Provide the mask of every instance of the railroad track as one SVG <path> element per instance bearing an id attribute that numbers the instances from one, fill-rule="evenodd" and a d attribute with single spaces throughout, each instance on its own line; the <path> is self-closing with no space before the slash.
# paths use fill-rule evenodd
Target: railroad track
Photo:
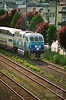
<path id="1" fill-rule="evenodd" d="M 49 80 L 50 80 L 55 83 L 55 84 L 59 84 L 57 85 L 65 89 L 66 89 L 66 84 L 65 86 L 66 82 L 66 70 L 61 68 L 61 66 L 56 65 L 52 63 L 45 61 L 34 61 L 33 59 L 33 63 L 34 65 L 37 64 L 35 65 L 40 66 L 38 67 L 42 69 L 40 70 L 44 70 L 45 74 L 43 76 L 41 73 L 42 77 L 46 77 L 48 79 L 49 76 Z M 51 80 L 51 79 L 52 79 L 53 80 Z"/>
<path id="2" fill-rule="evenodd" d="M 63 69 L 59 66 L 54 64 L 47 61 L 43 61 L 45 60 L 41 61 L 32 61 L 35 63 L 39 65 L 44 67 L 45 69 L 45 67 L 49 69 L 53 70 L 61 74 L 66 76 L 66 70 Z"/>
<path id="3" fill-rule="evenodd" d="M 39 100 L 39 98 L 38 98 L 25 88 L 17 82 L 10 77 L 6 74 L 0 70 L 0 79 L 1 77 L 0 82 L 3 83 L 8 89 L 9 87 L 9 91 L 10 89 L 16 96 L 17 94 L 17 96 L 18 99 L 16 99 L 17 100 L 19 99 L 19 100 Z"/>
<path id="4" fill-rule="evenodd" d="M 59 98 L 60 100 L 66 100 L 66 90 L 63 89 L 64 89 L 56 85 L 57 85 L 40 76 L 37 74 L 33 72 L 32 71 L 24 67 L 25 67 L 11 60 L 12 60 L 4 56 L 2 54 L 0 54 L 0 63 L 4 63 L 6 65 L 10 67 L 20 73 L 29 79 L 32 80 L 32 82 L 34 82 L 34 85 L 36 83 L 40 89 L 41 89 L 40 87 L 42 87 L 42 93 L 44 90 L 45 89 L 56 96 L 56 97 Z M 59 93 L 57 93 L 57 90 L 59 90 L 61 92 L 60 94 Z M 41 99 L 44 100 L 44 99 Z M 36 90 L 35 90 L 36 91 Z M 38 91 L 39 92 L 39 91 Z M 42 97 L 43 98 L 43 97 Z M 58 100 L 58 99 L 57 100 Z"/>

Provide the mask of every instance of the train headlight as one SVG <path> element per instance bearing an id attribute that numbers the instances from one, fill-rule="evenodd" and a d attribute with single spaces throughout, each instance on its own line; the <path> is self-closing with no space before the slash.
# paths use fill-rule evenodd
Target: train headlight
<path id="1" fill-rule="evenodd" d="M 39 50 L 39 48 L 35 49 L 38 50 Z"/>
<path id="2" fill-rule="evenodd" d="M 35 45 L 35 48 L 41 48 L 41 46 L 39 45 Z"/>
<path id="3" fill-rule="evenodd" d="M 35 49 L 38 50 L 40 50 L 41 46 L 39 45 L 35 45 Z"/>
<path id="4" fill-rule="evenodd" d="M 35 48 L 37 48 L 37 45 L 35 45 Z"/>

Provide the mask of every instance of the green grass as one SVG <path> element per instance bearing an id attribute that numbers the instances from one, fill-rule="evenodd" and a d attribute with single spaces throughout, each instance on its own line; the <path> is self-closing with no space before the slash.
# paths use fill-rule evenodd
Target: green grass
<path id="1" fill-rule="evenodd" d="M 53 63 L 56 64 L 60 65 L 62 68 L 66 70 L 66 55 L 62 55 L 56 52 L 51 51 L 49 50 L 45 50 L 44 59 L 45 60 Z"/>
<path id="2" fill-rule="evenodd" d="M 41 72 L 42 71 L 39 67 L 35 66 L 32 65 L 25 60 L 21 59 L 18 57 L 16 57 L 10 54 L 3 50 L 0 50 L 1 54 L 2 53 L 13 60 L 20 63 L 29 68 L 37 72 Z"/>
<path id="3" fill-rule="evenodd" d="M 66 56 L 62 55 L 58 54 L 60 53 L 49 51 L 51 50 L 45 50 L 44 59 L 45 60 L 53 63 L 56 64 L 60 65 L 62 68 L 66 70 Z M 34 66 L 27 62 L 26 60 L 22 59 L 21 59 L 10 54 L 3 50 L 0 50 L 0 52 L 9 57 L 17 62 L 18 62 L 29 68 L 33 70 L 41 73 L 41 74 L 45 74 L 45 72 L 44 72 L 39 68 L 36 66 Z"/>

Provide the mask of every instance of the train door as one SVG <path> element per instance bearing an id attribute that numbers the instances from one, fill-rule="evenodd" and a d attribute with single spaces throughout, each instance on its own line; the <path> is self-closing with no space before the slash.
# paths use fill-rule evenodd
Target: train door
<path id="1" fill-rule="evenodd" d="M 25 47 L 28 52 L 29 46 L 29 42 L 28 37 L 25 37 Z"/>
<path id="2" fill-rule="evenodd" d="M 13 48 L 13 37 L 9 38 L 7 40 L 7 48 Z"/>
<path id="3" fill-rule="evenodd" d="M 23 45 L 23 49 L 25 50 L 25 35 L 23 35 L 22 41 Z"/>

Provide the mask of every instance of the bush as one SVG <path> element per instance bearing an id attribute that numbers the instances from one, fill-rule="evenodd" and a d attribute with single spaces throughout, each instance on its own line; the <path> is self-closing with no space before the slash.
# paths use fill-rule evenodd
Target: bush
<path id="1" fill-rule="evenodd" d="M 53 62 L 56 64 L 60 64 L 60 56 L 58 55 L 54 55 L 53 58 Z"/>
<path id="2" fill-rule="evenodd" d="M 44 59 L 53 63 L 58 64 L 61 66 L 65 66 L 66 66 L 66 56 L 64 55 L 59 54 L 59 53 L 48 50 L 45 50 Z M 66 67 L 64 67 L 64 68 L 65 68 Z"/>
<path id="3" fill-rule="evenodd" d="M 62 60 L 61 58 L 61 65 L 64 65 L 62 66 L 66 65 L 66 56 L 64 56 Z"/>

